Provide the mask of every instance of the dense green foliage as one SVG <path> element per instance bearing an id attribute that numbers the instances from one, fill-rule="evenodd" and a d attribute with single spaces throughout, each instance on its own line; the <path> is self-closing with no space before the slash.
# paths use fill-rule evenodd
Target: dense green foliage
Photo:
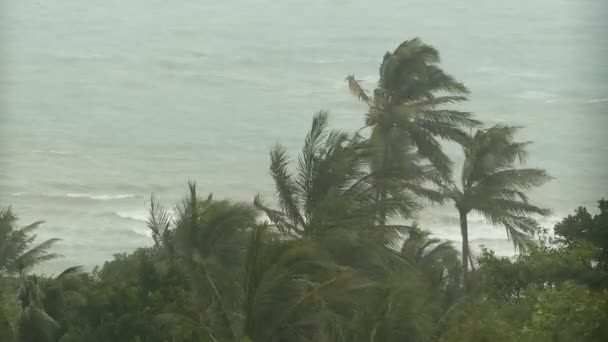
<path id="1" fill-rule="evenodd" d="M 368 106 L 364 129 L 355 134 L 329 129 L 326 112 L 315 115 L 294 168 L 286 150 L 278 144 L 270 152 L 270 173 L 276 189 L 275 207 L 257 195 L 251 204 L 199 196 L 195 183 L 190 183 L 187 197 L 170 210 L 152 198 L 148 224 L 155 246 L 120 255 L 87 273 L 75 266 L 54 277 L 30 275 L 28 271 L 38 263 L 58 256 L 47 252 L 54 239 L 31 248 L 39 222 L 18 230 L 15 217 L 10 210 L 0 212 L 0 341 L 76 342 L 81 341 L 232 341 L 236 342 L 335 341 L 602 341 L 608 339 L 608 202 L 601 199 L 596 216 L 581 208 L 555 226 L 553 237 L 541 234 L 534 218 L 549 211 L 531 203 L 525 192 L 550 180 L 544 170 L 517 168 L 516 162 L 523 162 L 528 143 L 515 141 L 516 127 L 503 126 L 484 127 L 468 113 L 448 107 L 466 100 L 467 88 L 440 68 L 438 50 L 413 38 L 383 57 L 377 88 L 369 95 L 352 75 L 347 78 L 351 92 Z M 504 227 L 520 253 L 513 258 L 499 257 L 487 249 L 474 261 L 469 252 L 467 214 L 476 210 L 493 223 Z M 431 202 L 442 203 L 453 202 L 461 219 L 462 249 L 436 238 L 413 223 L 415 213 Z M 459 186 L 453 180 L 453 163 L 441 148 L 441 139 L 460 143 L 465 157 Z"/>

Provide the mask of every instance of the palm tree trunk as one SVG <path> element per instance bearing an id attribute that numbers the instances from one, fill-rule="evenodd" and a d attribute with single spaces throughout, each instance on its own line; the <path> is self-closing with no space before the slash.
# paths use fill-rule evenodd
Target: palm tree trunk
<path id="1" fill-rule="evenodd" d="M 200 268 L 206 280 L 212 289 L 213 295 L 220 309 L 220 315 L 227 329 L 230 336 L 231 340 L 236 341 L 236 334 L 231 321 L 228 315 L 221 295 L 214 281 L 211 277 L 205 265 L 200 264 Z"/>
<path id="2" fill-rule="evenodd" d="M 462 242 L 462 264 L 463 280 L 463 284 L 466 290 L 468 287 L 468 276 L 469 256 L 468 231 L 467 212 L 463 210 L 459 210 L 460 219 L 460 223 Z"/>
<path id="3" fill-rule="evenodd" d="M 386 225 L 386 205 L 385 203 L 387 199 L 387 196 L 386 191 L 383 190 L 385 189 L 381 189 L 378 198 L 379 196 L 378 209 L 379 221 L 379 225 L 383 227 L 384 226 Z"/>

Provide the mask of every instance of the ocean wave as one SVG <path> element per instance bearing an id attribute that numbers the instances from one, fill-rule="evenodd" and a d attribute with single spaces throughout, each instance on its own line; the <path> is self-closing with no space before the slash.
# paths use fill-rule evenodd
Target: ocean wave
<path id="1" fill-rule="evenodd" d="M 81 198 L 95 200 L 103 200 L 101 201 L 110 200 L 133 198 L 138 197 L 134 194 L 117 194 L 113 195 L 105 194 L 99 194 L 77 193 L 69 193 L 64 196 L 71 198 Z"/>
<path id="2" fill-rule="evenodd" d="M 608 98 L 597 98 L 595 99 L 591 99 L 584 102 L 588 104 L 592 104 L 608 102 Z"/>
<path id="3" fill-rule="evenodd" d="M 548 79 L 553 77 L 549 74 L 543 73 L 535 71 L 521 70 L 510 70 L 492 66 L 483 66 L 474 70 L 474 72 L 484 74 L 489 74 L 509 77 L 513 78 L 528 79 Z"/>
<path id="4" fill-rule="evenodd" d="M 143 223 L 147 222 L 148 214 L 146 211 L 120 211 L 116 212 L 112 212 L 112 215 L 116 216 L 120 218 L 129 220 L 134 221 L 143 222 Z"/>
<path id="5" fill-rule="evenodd" d="M 28 193 L 25 192 L 14 192 L 9 194 L 12 196 L 17 197 L 22 196 Z"/>
<path id="6" fill-rule="evenodd" d="M 152 237 L 152 233 L 149 229 L 144 227 L 145 228 L 135 227 L 131 227 L 129 230 L 134 233 L 138 235 L 148 237 L 148 238 Z"/>
<path id="7" fill-rule="evenodd" d="M 520 72 L 512 72 L 508 73 L 508 76 L 519 78 L 536 79 L 546 79 L 551 77 L 550 75 L 542 73 L 529 71 L 530 72 L 522 71 Z"/>
<path id="8" fill-rule="evenodd" d="M 146 224 L 148 216 L 147 212 L 142 210 L 134 210 L 132 211 L 118 211 L 109 213 L 114 217 L 117 217 L 121 219 L 130 221 L 135 223 L 131 225 L 130 224 L 128 229 L 132 232 L 138 235 L 147 237 L 151 237 L 151 231 L 147 228 Z"/>
<path id="9" fill-rule="evenodd" d="M 73 155 L 73 152 L 69 151 L 55 150 L 50 149 L 52 150 L 33 150 L 32 153 L 45 154 L 66 155 Z"/>
<path id="10" fill-rule="evenodd" d="M 553 102 L 557 95 L 552 93 L 542 91 L 532 90 L 528 90 L 523 92 L 522 92 L 515 95 L 515 97 L 522 99 L 529 100 L 542 100 L 548 103 Z"/>

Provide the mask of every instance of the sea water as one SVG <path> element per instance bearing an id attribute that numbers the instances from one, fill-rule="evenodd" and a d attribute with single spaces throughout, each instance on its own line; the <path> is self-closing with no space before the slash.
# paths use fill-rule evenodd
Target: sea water
<path id="1" fill-rule="evenodd" d="M 215 197 L 251 201 L 257 193 L 272 201 L 273 185 L 268 172 L 268 151 L 275 142 L 283 143 L 295 158 L 315 111 L 325 108 L 331 112 L 331 126 L 352 131 L 363 126 L 365 107 L 348 93 L 344 78 L 353 72 L 368 90 L 374 88 L 383 54 L 405 40 L 417 36 L 441 50 L 443 68 L 470 87 L 472 100 L 463 106 L 488 124 L 502 123 L 522 125 L 521 140 L 533 140 L 528 166 L 545 168 L 555 179 L 532 194 L 538 205 L 554 209 L 551 217 L 541 222 L 548 227 L 580 205 L 591 206 L 608 193 L 607 146 L 603 141 L 608 123 L 608 65 L 602 56 L 608 56 L 608 31 L 606 2 L 575 0 L 448 1 L 246 0 L 221 1 L 111 0 L 0 0 L 0 205 L 12 205 L 24 224 L 41 219 L 46 221 L 39 231 L 39 238 L 61 237 L 55 249 L 66 257 L 46 264 L 43 269 L 54 272 L 77 263 L 90 268 L 117 253 L 152 244 L 144 221 L 152 192 L 169 207 L 187 193 L 187 181 L 196 179 L 200 193 L 214 192 Z M 421 226 L 446 239 L 459 240 L 458 220 L 454 209 L 448 206 L 429 208 L 417 217 Z M 472 246 L 486 245 L 504 255 L 514 252 L 502 228 L 492 227 L 480 217 L 470 217 Z M 447 147 L 457 165 L 463 160 L 458 148 Z"/>

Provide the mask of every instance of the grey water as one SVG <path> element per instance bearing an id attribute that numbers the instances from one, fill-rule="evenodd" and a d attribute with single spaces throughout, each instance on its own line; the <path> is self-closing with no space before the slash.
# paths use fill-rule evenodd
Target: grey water
<path id="1" fill-rule="evenodd" d="M 343 78 L 353 72 L 371 90 L 374 86 L 382 54 L 415 35 L 440 49 L 443 68 L 471 88 L 471 100 L 463 107 L 488 124 L 503 123 L 522 125 L 521 139 L 534 141 L 528 165 L 547 169 L 556 179 L 533 194 L 539 204 L 553 209 L 553 215 L 542 222 L 547 227 L 579 205 L 594 206 L 596 200 L 608 195 L 608 146 L 602 141 L 608 126 L 608 63 L 600 56 L 608 56 L 607 6 L 603 1 L 579 0 L 446 1 L 248 0 L 216 1 L 116 0 L 0 0 L 0 206 L 12 205 L 24 224 L 44 218 L 38 238 L 61 237 L 55 249 L 66 257 L 43 266 L 52 272 L 77 263 L 91 268 L 116 254 L 151 244 L 144 222 L 151 192 L 170 206 L 187 193 L 187 180 L 196 180 L 200 191 L 249 202 L 257 192 L 271 200 L 274 188 L 267 170 L 269 149 L 275 142 L 282 142 L 293 154 L 297 153 L 315 110 L 330 110 L 332 127 L 355 130 L 363 125 L 365 107 L 349 95 Z M 458 240 L 457 220 L 451 207 L 426 209 L 417 220 L 442 238 Z M 505 254 L 513 253 L 504 231 L 473 217 L 473 245 L 483 244 Z M 462 158 L 456 149 L 450 151 L 457 164 Z"/>

